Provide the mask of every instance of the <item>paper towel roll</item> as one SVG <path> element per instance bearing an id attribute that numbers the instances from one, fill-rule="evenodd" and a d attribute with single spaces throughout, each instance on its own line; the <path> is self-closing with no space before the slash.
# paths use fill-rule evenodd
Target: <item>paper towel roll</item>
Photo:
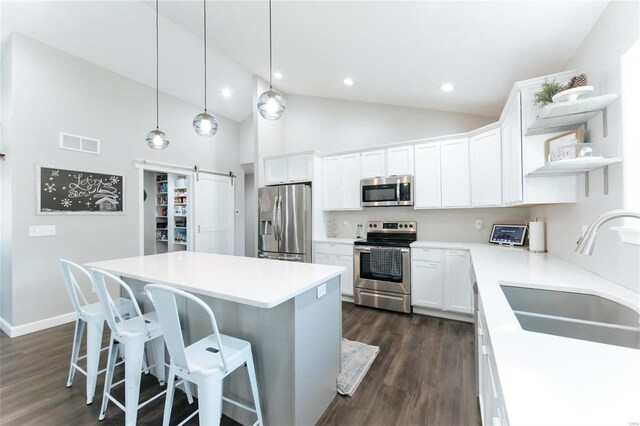
<path id="1" fill-rule="evenodd" d="M 545 237 L 544 222 L 537 221 L 535 222 L 529 222 L 529 251 L 536 253 L 540 253 L 545 252 Z"/>

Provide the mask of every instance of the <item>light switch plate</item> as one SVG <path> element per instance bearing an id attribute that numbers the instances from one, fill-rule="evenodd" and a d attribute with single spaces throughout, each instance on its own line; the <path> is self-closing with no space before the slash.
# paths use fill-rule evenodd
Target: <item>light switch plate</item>
<path id="1" fill-rule="evenodd" d="M 482 219 L 479 219 L 475 220 L 475 226 L 476 230 L 482 230 L 483 228 L 483 221 Z"/>
<path id="2" fill-rule="evenodd" d="M 326 295 L 327 291 L 326 286 L 326 284 L 322 284 L 316 288 L 317 293 L 317 297 L 318 299 Z"/>
<path id="3" fill-rule="evenodd" d="M 46 225 L 42 226 L 29 226 L 29 237 L 56 236 L 56 229 L 55 225 Z"/>

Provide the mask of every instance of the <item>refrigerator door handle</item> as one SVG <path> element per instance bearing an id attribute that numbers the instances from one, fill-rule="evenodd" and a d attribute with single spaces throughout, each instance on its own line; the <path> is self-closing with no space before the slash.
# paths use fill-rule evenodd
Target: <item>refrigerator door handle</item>
<path id="1" fill-rule="evenodd" d="M 272 219 L 274 236 L 277 242 L 279 238 L 278 231 L 278 196 L 276 196 L 274 200 L 274 204 L 272 212 Z"/>
<path id="2" fill-rule="evenodd" d="M 282 196 L 278 196 L 277 205 L 277 209 L 278 231 L 278 241 L 282 241 L 283 236 L 283 232 L 282 207 Z"/>

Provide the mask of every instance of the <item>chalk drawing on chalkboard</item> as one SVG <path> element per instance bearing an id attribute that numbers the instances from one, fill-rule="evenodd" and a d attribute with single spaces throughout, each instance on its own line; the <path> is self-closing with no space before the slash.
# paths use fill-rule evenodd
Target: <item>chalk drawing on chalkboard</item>
<path id="1" fill-rule="evenodd" d="M 106 174 L 57 168 L 36 166 L 36 173 L 38 214 L 124 214 L 124 176 L 113 174 Z"/>

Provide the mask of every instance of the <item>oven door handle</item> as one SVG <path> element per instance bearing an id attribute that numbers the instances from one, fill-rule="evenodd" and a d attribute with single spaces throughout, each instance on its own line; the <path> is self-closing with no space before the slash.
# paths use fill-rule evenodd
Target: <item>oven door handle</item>
<path id="1" fill-rule="evenodd" d="M 367 247 L 363 246 L 355 246 L 354 249 L 355 252 L 361 252 L 370 253 L 372 247 L 373 248 L 391 248 L 402 251 L 400 252 L 402 253 L 409 253 L 411 249 L 407 248 L 387 247 L 371 246 Z"/>

